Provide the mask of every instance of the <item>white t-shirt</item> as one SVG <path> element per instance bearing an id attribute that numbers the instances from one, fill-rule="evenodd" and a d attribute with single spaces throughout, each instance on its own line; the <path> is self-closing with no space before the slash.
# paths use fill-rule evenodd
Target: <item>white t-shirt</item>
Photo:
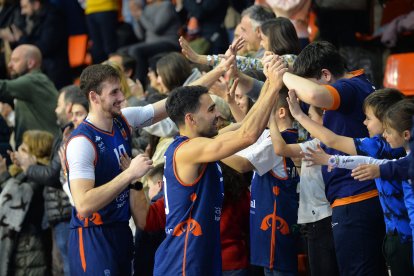
<path id="1" fill-rule="evenodd" d="M 270 131 L 266 128 L 263 133 L 255 143 L 243 150 L 235 154 L 245 158 L 254 166 L 256 172 L 261 176 L 271 170 L 278 176 L 283 177 L 287 177 L 284 167 L 284 162 L 283 157 L 276 155 L 274 151 L 270 135 Z"/>
<path id="2" fill-rule="evenodd" d="M 318 165 L 307 167 L 307 162 L 302 160 L 299 186 L 299 200 L 298 219 L 298 223 L 302 224 L 307 223 L 312 223 L 328 217 L 332 215 L 332 210 L 329 202 L 326 197 L 325 190 L 325 184 L 322 177 L 321 166 Z M 320 142 L 317 138 L 312 140 L 298 144 L 301 148 L 302 151 L 306 153 L 308 148 L 316 150 Z"/>
<path id="3" fill-rule="evenodd" d="M 86 137 L 80 136 L 72 139 L 69 142 L 66 149 L 66 159 L 70 169 L 69 180 L 80 179 L 89 179 L 94 180 L 95 176 L 94 171 L 95 147 Z M 152 105 L 148 105 L 143 107 L 130 107 L 122 109 L 122 113 L 128 123 L 133 129 L 140 128 L 151 125 L 154 117 L 154 109 Z"/>

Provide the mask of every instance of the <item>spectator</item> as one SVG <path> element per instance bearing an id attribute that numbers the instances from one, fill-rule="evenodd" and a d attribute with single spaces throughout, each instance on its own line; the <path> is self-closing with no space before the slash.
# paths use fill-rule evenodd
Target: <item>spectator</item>
<path id="1" fill-rule="evenodd" d="M 117 43 L 117 36 L 116 32 L 118 24 L 118 0 L 86 0 L 86 4 L 85 11 L 88 30 L 89 35 L 93 43 L 91 51 L 92 59 L 95 64 L 105 61 L 111 53 L 115 52 L 118 46 Z"/>
<path id="2" fill-rule="evenodd" d="M 369 136 L 363 123 L 364 117 L 362 107 L 364 99 L 374 91 L 374 87 L 367 79 L 362 70 L 351 72 L 346 71 L 344 61 L 334 46 L 328 42 L 322 41 L 312 43 L 305 47 L 299 55 L 294 64 L 294 74 L 287 72 L 283 77 L 284 82 L 289 89 L 293 89 L 300 100 L 308 104 L 325 109 L 323 125 L 337 134 L 355 138 Z M 328 174 L 326 167 L 322 167 L 323 178 L 326 186 L 326 195 L 332 206 L 332 226 L 336 253 L 340 274 L 349 275 L 383 275 L 385 265 L 381 251 L 382 243 L 385 232 L 381 208 L 378 197 L 378 192 L 373 181 L 355 183 L 348 170 L 336 170 Z M 335 154 L 339 152 L 328 147 L 324 147 L 329 154 Z"/>
<path id="3" fill-rule="evenodd" d="M 189 36 L 194 37 L 200 36 L 206 43 L 207 48 L 202 46 L 200 47 L 208 51 L 203 53 L 204 55 L 208 52 L 215 54 L 223 53 L 226 49 L 228 44 L 228 38 L 226 29 L 224 27 L 224 19 L 226 15 L 229 4 L 228 0 L 199 1 L 197 0 L 182 0 L 182 6 L 187 14 L 189 20 L 187 28 L 187 32 Z M 179 4 L 176 10 L 180 10 Z"/>
<path id="4" fill-rule="evenodd" d="M 261 6 L 257 5 L 253 5 L 242 12 L 242 17 L 240 25 L 242 31 L 241 35 L 245 41 L 247 45 L 247 49 L 256 53 L 254 57 L 256 58 L 260 58 L 264 55 L 264 50 L 260 44 L 261 40 L 260 31 L 260 26 L 267 20 L 275 18 L 274 13 Z"/>
<path id="5" fill-rule="evenodd" d="M 49 275 L 48 253 L 45 241 L 47 237 L 42 229 L 42 221 L 44 213 L 44 201 L 42 196 L 43 186 L 44 183 L 35 182 L 27 180 L 23 171 L 25 164 L 18 165 L 14 164 L 9 167 L 9 172 L 7 172 L 4 159 L 0 157 L 0 173 L 1 177 L 0 181 L 1 187 L 0 199 L 2 203 L 0 210 L 1 223 L 0 230 L 0 274 L 3 275 L 24 275 L 28 274 L 37 275 Z M 44 131 L 30 130 L 23 133 L 23 140 L 16 155 L 21 156 L 28 156 L 29 159 L 35 160 L 40 165 L 48 165 L 52 146 L 53 138 L 52 134 Z"/>
<path id="6" fill-rule="evenodd" d="M 72 209 L 68 197 L 62 189 L 63 182 L 61 180 L 61 165 L 58 152 L 62 144 L 62 136 L 60 133 L 54 140 L 49 164 L 45 165 L 39 165 L 33 160 L 29 159 L 27 155 L 17 155 L 17 163 L 21 164 L 25 164 L 24 171 L 29 181 L 37 182 L 44 186 L 44 195 L 46 216 L 49 224 L 52 230 L 53 240 L 52 265 L 52 272 L 59 274 L 70 276 L 67 244 L 69 236 L 69 223 Z M 72 109 L 76 98 L 83 96 L 80 91 L 79 87 L 73 85 L 62 88 L 58 99 L 58 103 L 55 111 L 58 118 L 57 123 L 62 130 L 66 130 L 71 127 L 68 124 L 72 116 Z"/>
<path id="7" fill-rule="evenodd" d="M 141 83 L 145 85 L 147 82 L 146 77 L 148 70 L 148 59 L 149 59 L 157 54 L 164 52 L 177 51 L 179 50 L 178 39 L 178 32 L 180 25 L 180 21 L 178 16 L 171 1 L 165 0 L 148 0 L 147 5 L 143 8 L 142 13 L 137 19 L 145 34 L 145 38 L 143 42 L 128 46 L 119 50 L 121 52 L 126 52 L 136 60 L 135 78 L 139 79 Z"/>
<path id="8" fill-rule="evenodd" d="M 53 82 L 58 89 L 71 83 L 68 56 L 68 37 L 65 19 L 63 15 L 55 8 L 44 0 L 21 0 L 21 13 L 25 19 L 25 23 L 11 28 L 14 39 L 10 41 L 18 45 L 27 44 L 32 44 L 38 47 L 43 57 L 42 70 Z"/>
<path id="9" fill-rule="evenodd" d="M 48 77 L 40 71 L 42 61 L 42 57 L 38 48 L 33 45 L 21 45 L 13 50 L 9 67 L 10 73 L 13 79 L 11 80 L 0 80 L 0 101 L 10 101 L 10 99 L 16 99 L 15 110 L 16 114 L 15 129 L 15 142 L 18 147 L 21 143 L 23 134 L 26 130 L 32 129 L 46 130 L 56 135 L 60 132 L 56 124 L 56 117 L 54 113 L 58 93 L 55 87 Z"/>

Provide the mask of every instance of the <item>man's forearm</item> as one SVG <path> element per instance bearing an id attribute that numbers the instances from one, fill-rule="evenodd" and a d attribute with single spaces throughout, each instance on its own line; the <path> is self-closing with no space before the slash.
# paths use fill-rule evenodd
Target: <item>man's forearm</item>
<path id="1" fill-rule="evenodd" d="M 206 74 L 200 77 L 200 78 L 189 84 L 191 86 L 196 86 L 198 85 L 203 86 L 209 88 L 225 73 L 225 71 L 223 67 L 218 66 Z"/>
<path id="2" fill-rule="evenodd" d="M 143 230 L 146 226 L 146 222 L 149 206 L 145 193 L 143 190 L 138 191 L 131 189 L 130 192 L 130 203 L 131 213 L 134 220 L 135 224 L 139 229 Z"/>
<path id="3" fill-rule="evenodd" d="M 103 185 L 86 190 L 79 186 L 90 185 L 89 179 L 87 184 L 82 180 L 75 180 L 73 184 L 74 187 L 71 186 L 72 195 L 75 203 L 75 206 L 79 214 L 83 217 L 89 217 L 95 212 L 100 210 L 112 202 L 121 192 L 125 190 L 132 181 L 133 180 L 130 174 L 124 171 L 109 182 Z"/>
<path id="4" fill-rule="evenodd" d="M 295 90 L 297 97 L 304 102 L 314 106 L 324 108 L 328 108 L 332 107 L 333 103 L 333 98 L 328 90 L 323 86 L 316 83 L 305 78 L 300 77 L 288 72 L 283 75 L 283 81 L 289 90 Z"/>

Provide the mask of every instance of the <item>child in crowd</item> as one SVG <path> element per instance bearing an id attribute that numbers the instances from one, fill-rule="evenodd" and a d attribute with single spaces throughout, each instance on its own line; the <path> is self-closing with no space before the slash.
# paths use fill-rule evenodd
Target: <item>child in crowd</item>
<path id="1" fill-rule="evenodd" d="M 322 175 L 321 166 L 316 166 L 308 167 L 303 159 L 300 168 L 300 181 L 298 186 L 299 196 L 298 223 L 302 225 L 302 231 L 305 233 L 307 241 L 307 253 L 311 275 L 320 275 L 322 276 L 339 275 L 332 232 L 332 209 L 325 195 L 325 184 Z M 287 144 L 281 134 L 275 120 L 270 122 L 270 132 L 274 151 L 277 155 L 292 158 L 297 158 L 302 156 L 302 152 L 306 152 L 307 148 L 316 149 L 320 143 L 319 139 L 314 138 L 303 143 L 293 144 Z M 308 112 L 310 118 L 321 126 L 323 122 L 323 113 L 322 109 L 310 105 Z"/>
<path id="2" fill-rule="evenodd" d="M 264 268 L 265 275 L 279 275 L 278 273 L 285 275 L 297 275 L 297 234 L 294 230 L 297 219 L 298 202 L 297 185 L 299 178 L 297 170 L 291 159 L 276 155 L 273 148 L 269 130 L 265 130 L 256 143 L 232 156 L 222 160 L 225 164 L 242 173 L 254 170 L 251 186 L 250 221 L 250 244 L 251 248 L 250 263 Z M 287 143 L 296 143 L 298 136 L 297 130 L 292 128 L 293 119 L 289 111 L 286 99 L 287 90 L 285 86 L 279 93 L 279 99 L 270 121 L 276 120 L 283 137 Z"/>
<path id="3" fill-rule="evenodd" d="M 154 259 L 156 250 L 165 237 L 165 232 L 161 229 L 154 231 L 145 231 L 140 228 L 141 225 L 138 225 L 135 235 L 135 244 L 134 267 L 135 275 L 153 275 Z M 152 206 L 158 199 L 164 198 L 163 187 L 164 162 L 156 166 L 147 174 L 148 192 L 148 197 Z"/>
<path id="4" fill-rule="evenodd" d="M 395 111 L 397 106 L 403 112 L 413 115 L 406 108 L 403 100 L 404 96 L 398 90 L 390 89 L 383 89 L 375 92 L 368 96 L 364 102 L 364 108 L 366 115 L 366 119 L 364 123 L 367 127 L 370 134 L 370 138 L 357 138 L 355 139 L 338 135 L 323 127 L 314 123 L 301 112 L 294 93 L 291 93 L 289 101 L 291 110 L 297 120 L 309 131 L 330 147 L 352 155 L 358 154 L 368 156 L 372 158 L 381 158 L 390 159 L 405 156 L 405 152 L 402 147 L 404 143 L 391 143 L 388 138 L 386 142 L 380 135 L 384 132 L 383 123 L 386 127 L 389 120 L 388 114 Z M 388 181 L 377 178 L 376 185 L 379 192 L 381 204 L 384 214 L 384 218 L 387 232 L 384 243 L 384 252 L 389 267 L 393 275 L 411 275 L 412 271 L 411 252 L 412 231 L 410 228 L 410 221 L 406 206 L 402 197 L 404 188 L 400 181 Z M 332 166 L 340 168 L 356 168 L 355 157 L 333 155 L 332 160 Z M 319 149 L 308 149 L 307 156 L 312 156 L 309 159 L 321 165 L 327 165 L 328 155 L 324 153 Z M 321 158 L 325 162 L 321 162 L 319 158 Z M 340 166 L 336 165 L 340 161 Z"/>

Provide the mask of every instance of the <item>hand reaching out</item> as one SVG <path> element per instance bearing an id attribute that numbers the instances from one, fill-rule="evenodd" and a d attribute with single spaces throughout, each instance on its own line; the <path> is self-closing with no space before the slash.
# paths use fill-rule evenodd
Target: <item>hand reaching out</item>
<path id="1" fill-rule="evenodd" d="M 300 106 L 298 98 L 297 98 L 295 90 L 291 89 L 293 90 L 289 90 L 288 94 L 289 96 L 287 99 L 288 104 L 291 115 L 296 119 L 300 116 L 303 115 L 305 115 Z"/>
<path id="2" fill-rule="evenodd" d="M 218 96 L 225 100 L 228 104 L 232 104 L 235 103 L 235 91 L 237 87 L 239 80 L 237 77 L 233 82 L 233 84 L 229 88 L 229 83 L 224 77 L 220 77 L 216 82 L 210 89 L 210 90 L 213 94 Z"/>
<path id="3" fill-rule="evenodd" d="M 227 57 L 231 56 L 232 55 L 237 55 L 237 52 L 241 49 L 243 48 L 245 40 L 244 42 L 244 40 L 241 36 L 234 41 L 233 42 L 229 47 L 227 51 L 225 52 L 224 56 Z"/>
<path id="4" fill-rule="evenodd" d="M 285 63 L 282 58 L 276 55 L 274 55 L 270 61 L 264 65 L 265 70 L 267 75 L 266 76 L 269 81 L 269 84 L 279 90 L 282 88 L 283 84 L 283 76 L 288 70 Z"/>
<path id="5" fill-rule="evenodd" d="M 316 150 L 310 149 L 312 148 L 307 148 L 307 152 L 303 154 L 305 155 L 304 159 L 307 163 L 307 167 L 313 166 L 316 165 L 328 165 L 328 161 L 330 157 L 330 155 L 328 154 L 318 145 Z M 329 172 L 333 169 L 330 167 L 328 167 L 328 172 Z"/>
<path id="6" fill-rule="evenodd" d="M 192 49 L 189 43 L 185 38 L 181 36 L 179 39 L 179 43 L 182 49 L 182 53 L 186 58 L 192 62 L 197 63 L 199 63 L 201 56 Z"/>
<path id="7" fill-rule="evenodd" d="M 380 176 L 380 172 L 379 165 L 371 164 L 363 164 L 352 170 L 352 172 L 351 176 L 355 179 L 361 181 L 370 180 L 381 177 Z"/>

